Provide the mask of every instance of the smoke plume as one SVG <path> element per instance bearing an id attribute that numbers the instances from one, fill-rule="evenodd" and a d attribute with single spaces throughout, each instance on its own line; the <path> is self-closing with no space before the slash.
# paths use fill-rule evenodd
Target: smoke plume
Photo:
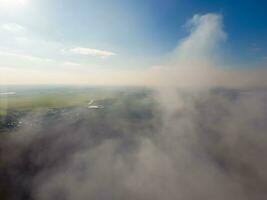
<path id="1" fill-rule="evenodd" d="M 226 36 L 223 30 L 222 16 L 215 14 L 195 15 L 187 24 L 191 34 L 179 44 L 168 64 L 156 69 L 163 87 L 146 90 L 126 90 L 116 99 L 103 109 L 89 110 L 85 107 L 28 113 L 21 117 L 21 126 L 2 136 L 0 144 L 0 186 L 3 199 L 19 200 L 23 199 L 46 200 L 85 200 L 90 199 L 101 200 L 105 199 L 154 200 L 190 200 L 194 199 L 217 200 L 261 200 L 267 198 L 267 162 L 265 158 L 267 151 L 266 137 L 267 125 L 267 92 L 262 89 L 243 89 L 247 86 L 241 82 L 228 84 L 229 77 L 238 77 L 214 66 L 218 63 L 215 53 Z M 229 86 L 224 88 L 218 86 Z"/>

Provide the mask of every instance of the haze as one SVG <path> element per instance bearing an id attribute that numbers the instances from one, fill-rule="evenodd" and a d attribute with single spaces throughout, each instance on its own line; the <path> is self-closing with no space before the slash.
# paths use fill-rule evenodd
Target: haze
<path id="1" fill-rule="evenodd" d="M 267 67 L 267 25 L 266 2 L 247 1 L 149 0 L 68 0 L 0 0 L 0 200 L 104 200 L 108 199 L 153 200 L 261 200 L 267 198 L 267 175 L 266 171 L 267 135 Z"/>

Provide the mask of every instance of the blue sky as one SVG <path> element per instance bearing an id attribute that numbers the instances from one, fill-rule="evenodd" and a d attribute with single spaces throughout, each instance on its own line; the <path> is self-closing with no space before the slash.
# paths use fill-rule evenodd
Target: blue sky
<path id="1" fill-rule="evenodd" d="M 165 62 L 166 58 L 176 49 L 178 44 L 190 33 L 185 25 L 195 14 L 202 15 L 209 13 L 215 13 L 223 17 L 223 29 L 228 38 L 221 44 L 220 55 L 225 58 L 221 59 L 229 66 L 254 67 L 263 66 L 264 60 L 267 60 L 267 16 L 266 12 L 267 1 L 256 2 L 251 0 L 234 1 L 228 0 L 130 0 L 10 0 L 0 0 L 0 48 L 0 66 L 6 67 L 49 70 L 54 69 L 64 69 L 65 65 L 71 68 L 88 68 L 116 70 L 121 69 L 144 69 Z"/>

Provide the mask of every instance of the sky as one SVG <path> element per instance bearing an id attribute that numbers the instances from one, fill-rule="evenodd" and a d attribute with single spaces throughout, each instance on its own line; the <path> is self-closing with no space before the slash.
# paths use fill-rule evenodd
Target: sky
<path id="1" fill-rule="evenodd" d="M 148 84 L 156 81 L 156 77 L 160 74 L 159 69 L 169 69 L 171 64 L 177 70 L 181 64 L 192 73 L 192 62 L 196 65 L 205 65 L 208 77 L 211 70 L 207 70 L 207 66 L 214 65 L 220 69 L 232 70 L 243 72 L 249 70 L 256 74 L 267 67 L 267 26 L 266 1 L 257 2 L 250 0 L 235 1 L 223 0 L 103 0 L 0 0 L 0 84 L 116 84 Z M 202 27 L 215 28 L 204 32 L 194 39 L 195 33 L 201 32 Z M 191 40 L 195 42 L 186 50 L 181 50 L 186 42 Z M 181 58 L 181 52 L 188 54 L 187 61 Z M 213 52 L 205 55 L 200 51 Z M 212 64 L 203 61 L 212 60 Z M 198 67 L 198 71 L 206 71 L 203 69 Z M 218 34 L 224 35 L 218 38 Z M 195 64 L 199 62 L 203 64 Z"/>

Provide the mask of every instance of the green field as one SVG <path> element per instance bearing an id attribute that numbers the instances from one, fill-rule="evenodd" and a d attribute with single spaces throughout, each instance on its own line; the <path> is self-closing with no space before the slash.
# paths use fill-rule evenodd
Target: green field
<path id="1" fill-rule="evenodd" d="M 17 88 L 9 88 L 10 91 L 16 91 L 11 95 L 0 95 L 0 130 L 4 131 L 8 128 L 13 128 L 17 126 L 20 118 L 30 113 L 49 113 L 57 112 L 61 110 L 80 108 L 85 110 L 89 110 L 88 106 L 91 101 L 94 106 L 100 105 L 104 108 L 104 112 L 106 112 L 114 114 L 119 113 L 120 115 L 124 114 L 126 118 L 142 118 L 145 116 L 149 116 L 152 100 L 146 96 L 150 93 L 147 89 L 133 88 L 99 88 L 60 87 L 48 87 L 30 88 L 21 87 Z M 93 107 L 92 109 L 98 109 Z"/>

